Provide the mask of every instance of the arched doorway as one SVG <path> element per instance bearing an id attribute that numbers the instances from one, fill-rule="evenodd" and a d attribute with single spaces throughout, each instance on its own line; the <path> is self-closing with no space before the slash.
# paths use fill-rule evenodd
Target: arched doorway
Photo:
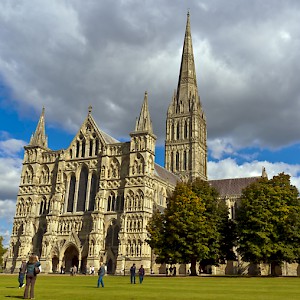
<path id="1" fill-rule="evenodd" d="M 73 268 L 74 264 L 77 268 L 78 270 L 79 260 L 79 254 L 77 249 L 74 245 L 70 245 L 66 250 L 64 256 L 64 263 L 66 272 L 69 272 L 72 266 Z"/>
<path id="2" fill-rule="evenodd" d="M 52 271 L 53 273 L 57 273 L 58 271 L 58 266 L 59 260 L 57 256 L 54 256 L 52 259 Z"/>
<path id="3" fill-rule="evenodd" d="M 114 270 L 113 269 L 113 264 L 112 259 L 109 259 L 107 263 L 107 273 L 109 274 L 113 274 Z"/>

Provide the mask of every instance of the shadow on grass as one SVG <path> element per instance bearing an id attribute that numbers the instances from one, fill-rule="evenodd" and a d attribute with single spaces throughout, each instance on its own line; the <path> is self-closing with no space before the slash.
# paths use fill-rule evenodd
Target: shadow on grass
<path id="1" fill-rule="evenodd" d="M 5 298 L 18 299 L 24 299 L 24 297 L 22 296 L 17 296 L 7 295 L 9 296 L 5 296 Z"/>

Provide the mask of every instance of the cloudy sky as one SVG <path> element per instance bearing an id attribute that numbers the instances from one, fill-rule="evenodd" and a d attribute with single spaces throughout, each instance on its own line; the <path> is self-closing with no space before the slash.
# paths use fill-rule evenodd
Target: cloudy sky
<path id="1" fill-rule="evenodd" d="M 87 114 L 89 105 L 93 106 L 92 114 L 101 129 L 116 138 L 127 141 L 133 129 L 142 104 L 144 92 L 148 91 L 150 111 L 155 133 L 158 137 L 157 162 L 163 165 L 163 151 L 166 111 L 177 83 L 187 14 L 190 10 L 193 44 L 199 92 L 207 118 L 209 155 L 208 173 L 210 179 L 255 176 L 261 174 L 262 165 L 266 167 L 269 177 L 283 171 L 291 175 L 293 184 L 300 188 L 300 166 L 298 157 L 300 152 L 300 58 L 300 2 L 289 0 L 205 0 L 201 1 L 161 0 L 82 1 L 2 0 L 0 6 L 0 235 L 4 236 L 6 245 L 11 231 L 22 164 L 23 146 L 27 144 L 36 125 L 43 106 L 46 111 L 47 132 L 50 149 L 67 148 Z"/>

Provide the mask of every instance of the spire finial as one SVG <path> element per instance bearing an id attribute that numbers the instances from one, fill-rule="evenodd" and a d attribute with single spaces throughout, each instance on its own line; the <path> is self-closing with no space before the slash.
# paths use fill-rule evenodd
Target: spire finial
<path id="1" fill-rule="evenodd" d="M 152 123 L 150 117 L 150 115 L 148 107 L 148 94 L 146 90 L 144 96 L 144 101 L 141 110 L 140 115 L 136 122 L 135 132 L 136 131 L 148 131 L 151 133 L 153 133 L 152 127 Z"/>
<path id="2" fill-rule="evenodd" d="M 47 148 L 48 147 L 47 142 L 47 138 L 45 132 L 45 107 L 43 106 L 39 121 L 36 128 L 35 132 L 32 136 L 29 145 L 32 146 L 39 146 L 45 148 Z"/>
<path id="3" fill-rule="evenodd" d="M 90 105 L 89 104 L 88 110 L 88 114 L 91 114 L 92 110 L 92 106 Z"/>

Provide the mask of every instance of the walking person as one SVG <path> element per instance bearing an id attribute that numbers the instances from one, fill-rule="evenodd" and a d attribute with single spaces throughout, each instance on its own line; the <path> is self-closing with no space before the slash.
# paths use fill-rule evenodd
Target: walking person
<path id="1" fill-rule="evenodd" d="M 141 267 L 139 269 L 139 279 L 140 285 L 142 283 L 144 278 L 145 272 L 144 267 L 143 269 L 143 265 L 141 265 Z"/>
<path id="2" fill-rule="evenodd" d="M 98 280 L 97 287 L 98 289 L 100 287 L 100 283 L 103 289 L 104 287 L 103 277 L 105 274 L 105 267 L 104 267 L 102 262 L 100 262 L 100 267 L 98 271 L 98 277 L 99 275 Z"/>
<path id="3" fill-rule="evenodd" d="M 22 259 L 21 265 L 19 269 L 19 277 L 18 275 L 19 288 L 21 288 L 25 286 L 24 281 L 26 270 L 26 260 L 24 259 Z"/>
<path id="4" fill-rule="evenodd" d="M 136 268 L 135 263 L 131 266 L 130 270 L 131 282 L 131 284 L 135 283 L 133 284 L 137 283 L 135 282 Z"/>
<path id="5" fill-rule="evenodd" d="M 37 277 L 37 275 L 39 272 L 40 263 L 37 255 L 31 255 L 26 265 L 26 285 L 24 293 L 24 299 L 27 299 L 28 297 L 29 289 L 30 287 L 30 299 L 34 299 L 34 288 Z"/>

